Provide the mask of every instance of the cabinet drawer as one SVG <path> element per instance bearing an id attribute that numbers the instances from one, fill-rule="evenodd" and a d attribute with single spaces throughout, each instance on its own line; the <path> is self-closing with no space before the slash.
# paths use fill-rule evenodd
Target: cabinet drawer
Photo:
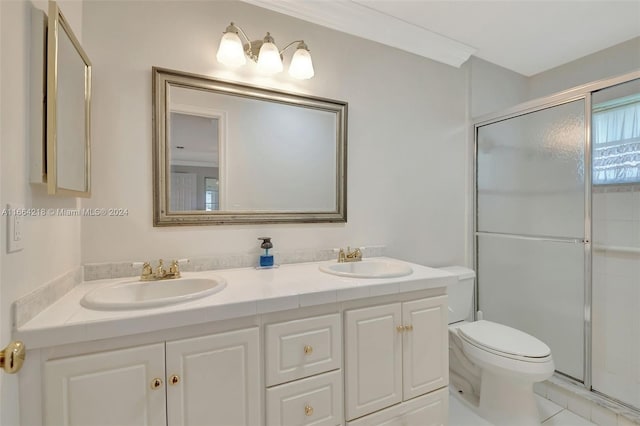
<path id="1" fill-rule="evenodd" d="M 341 364 L 341 340 L 340 315 L 336 313 L 328 315 L 267 325 L 265 333 L 266 359 L 266 385 L 271 386 L 316 374 L 325 372 L 340 368 Z"/>
<path id="2" fill-rule="evenodd" d="M 341 370 L 323 374 L 267 389 L 266 401 L 266 408 L 267 426 L 296 426 L 300 425 L 311 426 L 333 426 L 342 424 L 342 379 Z"/>
<path id="3" fill-rule="evenodd" d="M 448 424 L 448 388 L 445 387 L 441 389 L 388 408 L 347 423 L 347 426 L 394 426 L 398 425 L 407 426 L 438 426 Z"/>

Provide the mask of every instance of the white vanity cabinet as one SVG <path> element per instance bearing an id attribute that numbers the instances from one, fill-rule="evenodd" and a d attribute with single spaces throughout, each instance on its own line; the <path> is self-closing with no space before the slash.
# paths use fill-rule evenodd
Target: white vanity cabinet
<path id="1" fill-rule="evenodd" d="M 250 269 L 219 272 L 230 283 L 221 295 L 180 306 L 119 313 L 86 310 L 78 305 L 83 296 L 101 283 L 76 288 L 17 332 L 17 337 L 27 345 L 27 362 L 19 374 L 20 424 L 32 426 L 157 426 L 404 426 L 447 425 L 448 373 L 447 284 L 456 278 L 443 272 L 412 264 L 412 275 L 387 280 L 332 277 L 321 272 L 315 262 L 264 271 Z M 69 308 L 79 310 L 69 319 Z"/>
<path id="2" fill-rule="evenodd" d="M 447 296 L 438 296 L 349 310 L 345 311 L 345 365 L 346 419 L 349 421 L 445 387 L 448 383 Z M 417 410 L 426 416 L 415 424 L 425 424 L 433 422 L 429 417 L 434 410 Z M 357 421 L 353 425 L 368 424 Z M 401 407 L 399 413 L 406 416 Z"/>
<path id="3" fill-rule="evenodd" d="M 259 336 L 258 327 L 137 347 L 46 361 L 44 367 L 44 423 L 50 425 L 170 425 L 196 425 L 211 424 L 249 426 L 262 425 L 260 408 L 261 394 Z"/>

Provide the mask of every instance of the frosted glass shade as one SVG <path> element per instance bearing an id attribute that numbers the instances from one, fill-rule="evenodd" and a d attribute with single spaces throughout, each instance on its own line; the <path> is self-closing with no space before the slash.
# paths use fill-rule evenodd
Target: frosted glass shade
<path id="1" fill-rule="evenodd" d="M 230 67 L 238 67 L 243 65 L 246 63 L 246 59 L 242 43 L 238 35 L 233 32 L 225 32 L 222 36 L 216 57 L 219 62 Z"/>
<path id="2" fill-rule="evenodd" d="M 302 48 L 298 48 L 293 55 L 291 63 L 288 71 L 291 76 L 298 79 L 308 79 L 314 76 L 314 71 L 311 57 L 310 52 L 306 49 Z"/>
<path id="3" fill-rule="evenodd" d="M 259 71 L 264 73 L 271 74 L 277 73 L 283 71 L 283 66 L 279 51 L 277 47 L 274 43 L 267 42 L 262 45 L 260 49 L 257 63 L 257 67 Z"/>

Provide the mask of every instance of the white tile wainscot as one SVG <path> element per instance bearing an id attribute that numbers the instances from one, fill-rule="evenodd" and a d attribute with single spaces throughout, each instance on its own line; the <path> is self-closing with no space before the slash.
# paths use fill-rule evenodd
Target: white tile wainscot
<path id="1" fill-rule="evenodd" d="M 428 327 L 430 336 L 443 336 L 424 357 L 414 368 L 420 383 L 412 400 L 393 399 L 379 405 L 376 412 L 364 410 L 349 418 L 351 424 L 374 424 L 385 419 L 418 420 L 419 424 L 446 424 L 448 371 L 446 352 L 446 286 L 456 278 L 443 271 L 413 264 L 411 275 L 396 278 L 366 279 L 340 277 L 320 272 L 319 267 L 329 261 L 283 265 L 278 269 L 260 270 L 250 268 L 184 273 L 186 277 L 223 277 L 228 286 L 219 293 L 189 302 L 154 309 L 115 311 L 96 311 L 83 308 L 79 302 L 89 290 L 118 283 L 120 278 L 82 283 L 41 313 L 16 330 L 14 335 L 27 346 L 27 361 L 19 376 L 22 423 L 31 425 L 68 424 L 68 415 L 90 423 L 94 415 L 122 423 L 131 423 L 143 415 L 161 425 L 186 424 L 184 418 L 214 419 L 225 424 L 273 426 L 279 423 L 345 425 L 344 380 L 359 366 L 344 360 L 352 342 L 344 340 L 344 330 L 348 325 L 346 312 L 364 312 L 371 306 L 399 306 L 405 312 L 395 321 L 379 322 L 375 329 L 389 336 L 389 351 L 404 351 L 407 355 L 414 345 L 411 334 L 398 332 L 398 326 L 414 325 L 416 330 Z M 393 379 L 411 385 L 410 378 L 401 375 Z M 183 402 L 186 392 L 196 396 Z M 136 405 L 130 401 L 146 401 Z"/>

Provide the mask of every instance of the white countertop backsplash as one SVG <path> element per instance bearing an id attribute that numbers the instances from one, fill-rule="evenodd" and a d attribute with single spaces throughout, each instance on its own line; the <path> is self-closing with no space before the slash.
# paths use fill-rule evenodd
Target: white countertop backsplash
<path id="1" fill-rule="evenodd" d="M 245 268 L 183 273 L 183 277 L 203 277 L 220 276 L 228 282 L 224 291 L 193 301 L 149 309 L 110 311 L 91 310 L 81 306 L 80 301 L 87 292 L 99 287 L 111 285 L 123 279 L 119 278 L 86 281 L 76 286 L 69 292 L 15 331 L 15 338 L 22 340 L 29 349 L 117 337 L 248 316 L 356 299 L 434 288 L 443 287 L 455 280 L 453 275 L 441 270 L 410 263 L 414 272 L 408 276 L 382 279 L 340 277 L 321 272 L 318 266 L 336 261 L 330 261 L 286 264 L 274 269 Z M 379 259 L 396 260 L 383 257 Z"/>

